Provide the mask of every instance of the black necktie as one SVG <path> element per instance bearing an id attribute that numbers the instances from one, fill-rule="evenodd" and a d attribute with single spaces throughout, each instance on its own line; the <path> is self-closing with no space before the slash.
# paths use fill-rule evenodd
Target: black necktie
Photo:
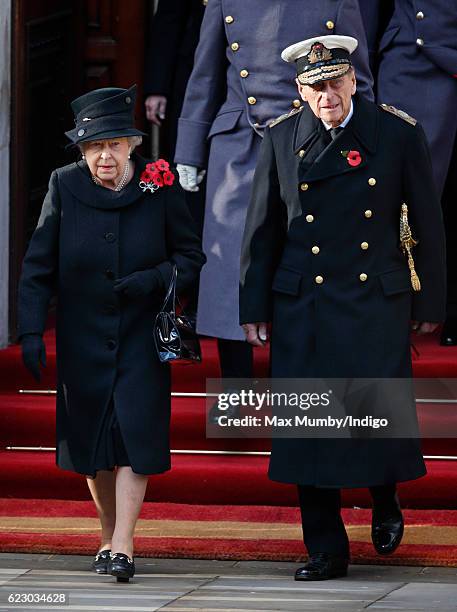
<path id="1" fill-rule="evenodd" d="M 344 128 L 340 127 L 335 127 L 337 128 L 332 128 L 329 130 L 332 141 L 333 139 L 334 141 L 337 136 Z"/>

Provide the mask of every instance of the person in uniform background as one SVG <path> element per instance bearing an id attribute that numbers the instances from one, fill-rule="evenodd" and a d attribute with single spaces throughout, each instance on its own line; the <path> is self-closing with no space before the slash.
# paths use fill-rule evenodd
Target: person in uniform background
<path id="1" fill-rule="evenodd" d="M 136 90 L 134 86 L 129 89 L 117 88 L 96 89 L 72 101 L 76 126 L 65 134 L 82 153 L 82 160 L 57 169 L 52 174 L 40 218 L 24 259 L 19 288 L 18 305 L 19 334 L 24 363 L 36 379 L 40 379 L 40 367 L 46 360 L 43 332 L 51 296 L 57 296 L 56 353 L 58 381 L 56 403 L 57 463 L 60 468 L 85 475 L 101 521 L 101 543 L 91 567 L 97 573 L 114 575 L 124 582 L 134 575 L 133 534 L 144 496 L 149 475 L 170 470 L 169 426 L 170 420 L 170 366 L 159 361 L 152 332 L 154 318 L 161 306 L 176 264 L 180 290 L 194 283 L 205 260 L 182 190 L 164 159 L 155 171 L 133 150 L 141 141 L 142 133 L 135 128 L 133 114 Z M 155 175 L 162 188 L 142 188 Z"/>
<path id="2" fill-rule="evenodd" d="M 444 211 L 447 240 L 448 300 L 446 321 L 440 338 L 443 345 L 457 345 L 457 244 L 453 234 L 457 221 L 457 147 L 457 0 L 396 0 L 394 12 L 380 43 L 379 51 L 380 59 L 377 83 L 377 98 L 379 102 L 393 105 L 409 113 L 423 125 L 430 148 L 434 176 Z"/>
<path id="3" fill-rule="evenodd" d="M 445 315 L 444 237 L 440 207 L 423 130 L 413 119 L 391 107 L 379 107 L 356 92 L 356 80 L 350 57 L 358 42 L 347 36 L 319 36 L 284 49 L 282 58 L 296 64 L 298 89 L 306 106 L 277 120 L 266 129 L 256 169 L 242 247 L 240 297 L 240 320 L 249 342 L 260 347 L 268 340 L 267 323 L 271 323 L 271 378 L 344 378 L 407 379 L 411 377 L 410 325 L 420 333 L 432 332 Z M 373 500 L 372 539 L 378 554 L 389 554 L 399 546 L 403 531 L 403 519 L 396 492 L 396 483 L 417 478 L 426 474 L 419 439 L 317 438 L 273 438 L 269 475 L 275 481 L 298 484 L 304 541 L 310 557 L 308 563 L 296 572 L 296 580 L 319 580 L 346 575 L 349 557 L 349 543 L 340 512 L 340 487 L 369 487 Z M 415 273 L 400 248 L 399 223 L 402 202 L 408 202 L 410 224 L 419 243 L 414 249 Z M 404 407 L 416 419 L 413 395 Z"/>
<path id="4" fill-rule="evenodd" d="M 175 156 L 181 184 L 186 191 L 197 191 L 207 167 L 207 192 L 202 245 L 209 261 L 201 275 L 197 327 L 199 333 L 217 338 L 222 378 L 248 378 L 252 376 L 252 347 L 246 342 L 238 321 L 239 260 L 242 236 L 257 156 L 266 125 L 278 115 L 301 105 L 293 81 L 293 68 L 279 59 L 279 50 L 289 44 L 315 34 L 347 32 L 362 41 L 354 57 L 360 76 L 360 92 L 372 98 L 372 78 L 369 68 L 366 41 L 357 0 L 321 0 L 304 3 L 300 0 L 286 0 L 279 2 L 272 0 L 210 0 L 206 9 L 195 59 L 195 66 L 189 81 L 178 126 L 178 136 Z"/>

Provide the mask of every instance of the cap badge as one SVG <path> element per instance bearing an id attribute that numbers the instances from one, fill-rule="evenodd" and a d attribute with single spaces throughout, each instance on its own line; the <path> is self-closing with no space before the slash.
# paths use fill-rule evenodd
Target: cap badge
<path id="1" fill-rule="evenodd" d="M 330 50 L 325 47 L 322 43 L 317 42 L 312 45 L 310 53 L 308 55 L 308 63 L 312 64 L 323 61 L 327 61 L 333 59 L 333 56 Z"/>
<path id="2" fill-rule="evenodd" d="M 82 120 L 84 122 L 89 121 L 92 119 L 88 117 L 84 117 Z"/>

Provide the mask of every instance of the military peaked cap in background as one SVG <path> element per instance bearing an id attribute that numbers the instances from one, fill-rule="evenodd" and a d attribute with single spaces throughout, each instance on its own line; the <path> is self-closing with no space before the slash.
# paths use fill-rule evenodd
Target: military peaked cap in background
<path id="1" fill-rule="evenodd" d="M 102 88 L 91 91 L 75 99 L 71 104 L 75 119 L 75 128 L 64 133 L 75 144 L 86 141 L 118 137 L 137 136 L 146 135 L 134 127 L 134 114 L 136 95 L 136 84 L 128 89 L 120 88 Z"/>
<path id="2" fill-rule="evenodd" d="M 327 80 L 337 78 L 345 74 L 352 66 L 350 55 L 354 52 L 358 45 L 358 41 L 351 36 L 328 35 L 327 36 L 315 37 L 296 43 L 283 50 L 280 58 L 289 63 L 296 62 L 297 76 L 300 83 L 306 85 L 312 85 Z"/>

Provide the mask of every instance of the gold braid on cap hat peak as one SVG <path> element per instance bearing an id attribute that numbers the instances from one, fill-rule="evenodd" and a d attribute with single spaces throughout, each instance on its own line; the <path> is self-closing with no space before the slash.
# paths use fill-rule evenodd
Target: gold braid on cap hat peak
<path id="1" fill-rule="evenodd" d="M 351 64 L 345 63 L 344 64 L 340 64 L 328 66 L 322 66 L 306 72 L 302 73 L 297 77 L 299 82 L 304 85 L 311 85 L 317 81 L 322 80 L 327 80 L 341 76 L 347 73 L 351 67 Z"/>

